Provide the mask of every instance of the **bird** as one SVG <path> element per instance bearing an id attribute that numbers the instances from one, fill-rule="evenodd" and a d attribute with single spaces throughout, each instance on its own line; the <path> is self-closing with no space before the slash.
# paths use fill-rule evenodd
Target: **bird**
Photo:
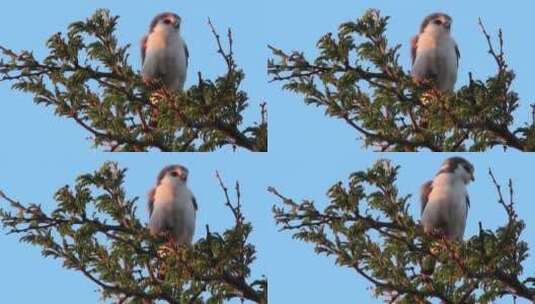
<path id="1" fill-rule="evenodd" d="M 421 188 L 421 222 L 426 233 L 433 233 L 438 230 L 446 239 L 458 241 L 463 240 L 470 201 L 466 186 L 471 182 L 475 180 L 474 175 L 474 166 L 468 161 L 461 157 L 453 157 L 445 160 L 433 180 L 423 184 Z"/>
<path id="2" fill-rule="evenodd" d="M 150 24 L 149 33 L 144 36 L 141 41 L 141 49 L 142 69 L 141 74 L 144 82 L 149 83 L 160 80 L 166 89 L 172 92 L 183 90 L 186 79 L 189 60 L 189 53 L 187 45 L 180 34 L 181 26 L 181 18 L 177 14 L 170 12 L 166 12 L 156 15 Z"/>
<path id="3" fill-rule="evenodd" d="M 171 243 L 177 245 L 191 245 L 195 227 L 196 214 L 198 207 L 195 197 L 188 187 L 187 183 L 189 172 L 186 167 L 179 165 L 170 165 L 162 169 L 158 175 L 156 184 L 150 191 L 148 195 L 149 223 L 149 227 L 150 233 L 154 236 L 159 236 L 168 237 Z"/>
<path id="4" fill-rule="evenodd" d="M 420 83 L 431 80 L 434 89 L 441 93 L 452 92 L 457 79 L 457 75 L 460 57 L 460 52 L 457 44 L 451 34 L 452 18 L 446 14 L 438 12 L 427 16 L 421 24 L 419 34 L 415 36 L 411 39 L 411 50 L 412 68 L 411 73 L 415 82 Z"/>

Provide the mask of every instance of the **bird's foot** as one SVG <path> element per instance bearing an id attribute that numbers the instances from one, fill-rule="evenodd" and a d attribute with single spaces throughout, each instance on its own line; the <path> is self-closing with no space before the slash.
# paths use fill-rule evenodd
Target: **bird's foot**
<path id="1" fill-rule="evenodd" d="M 434 243 L 433 244 L 430 249 L 430 253 L 436 256 L 437 255 L 440 253 L 441 249 L 441 248 L 438 244 Z"/>
<path id="2" fill-rule="evenodd" d="M 432 89 L 427 90 L 423 93 L 422 94 L 420 99 L 423 106 L 426 106 L 437 102 L 441 100 L 443 95 L 443 93 L 435 88 L 430 88 Z"/>
<path id="3" fill-rule="evenodd" d="M 157 106 L 158 103 L 169 98 L 169 94 L 165 89 L 161 89 L 151 93 L 150 98 L 149 97 L 150 102 L 153 106 Z"/>
<path id="4" fill-rule="evenodd" d="M 163 259 L 172 254 L 173 249 L 171 244 L 167 243 L 165 244 L 160 246 L 158 250 L 158 256 Z"/>
<path id="5" fill-rule="evenodd" d="M 161 88 L 157 90 L 152 92 L 149 98 L 150 105 L 152 108 L 151 116 L 149 120 L 149 126 L 152 128 L 157 128 L 158 126 L 159 105 L 163 102 L 165 103 L 165 102 L 171 98 L 170 92 L 165 89 L 166 88 Z"/>

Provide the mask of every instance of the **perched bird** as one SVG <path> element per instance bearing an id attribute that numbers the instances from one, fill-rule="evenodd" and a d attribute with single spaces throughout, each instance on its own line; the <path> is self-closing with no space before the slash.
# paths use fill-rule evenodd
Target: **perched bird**
<path id="1" fill-rule="evenodd" d="M 162 169 L 157 178 L 156 186 L 149 192 L 148 199 L 148 205 L 150 218 L 149 227 L 151 234 L 158 235 L 168 236 L 172 242 L 178 245 L 191 245 L 195 227 L 196 212 L 198 207 L 194 196 L 187 186 L 188 173 L 188 169 L 179 165 L 171 165 Z"/>
<path id="2" fill-rule="evenodd" d="M 470 202 L 466 187 L 467 184 L 474 180 L 474 166 L 462 157 L 453 157 L 444 161 L 434 179 L 423 184 L 421 190 L 421 220 L 425 233 L 431 233 L 438 229 L 448 239 L 453 240 L 462 241 L 465 229 L 466 221 Z"/>
<path id="3" fill-rule="evenodd" d="M 180 35 L 181 18 L 173 13 L 167 12 L 158 15 L 153 19 L 150 25 L 149 33 L 142 38 L 141 44 L 142 69 L 141 73 L 144 81 L 149 83 L 158 80 L 162 81 L 163 85 L 170 91 L 182 91 L 186 80 L 189 55 L 187 45 Z"/>
<path id="4" fill-rule="evenodd" d="M 446 92 L 453 91 L 457 78 L 457 73 L 460 57 L 460 53 L 457 45 L 450 33 L 452 21 L 451 17 L 443 13 L 435 13 L 426 17 L 423 21 L 420 28 L 420 33 L 411 39 L 412 77 L 416 82 L 420 82 L 432 80 L 436 90 L 440 92 Z"/>

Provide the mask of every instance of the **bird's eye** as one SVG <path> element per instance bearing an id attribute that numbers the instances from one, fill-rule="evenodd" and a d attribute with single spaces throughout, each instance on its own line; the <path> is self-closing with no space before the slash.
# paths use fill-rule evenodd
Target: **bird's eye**
<path id="1" fill-rule="evenodd" d="M 173 22 L 169 19 L 165 19 L 163 22 L 168 25 L 172 23 Z"/>
<path id="2" fill-rule="evenodd" d="M 178 173 L 176 172 L 171 172 L 171 174 L 170 172 L 171 176 L 176 177 L 178 176 Z"/>
<path id="3" fill-rule="evenodd" d="M 434 24 L 439 25 L 443 24 L 442 23 L 442 21 L 437 19 L 438 20 L 434 20 Z"/>

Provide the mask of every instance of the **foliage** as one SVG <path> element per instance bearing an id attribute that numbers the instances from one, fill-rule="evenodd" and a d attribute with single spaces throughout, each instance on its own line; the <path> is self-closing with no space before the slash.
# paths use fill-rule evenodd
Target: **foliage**
<path id="1" fill-rule="evenodd" d="M 282 200 L 282 206 L 274 205 L 273 210 L 275 219 L 282 230 L 292 233 L 294 238 L 314 245 L 316 253 L 335 257 L 337 265 L 352 269 L 372 284 L 375 295 L 391 303 L 430 303 L 439 300 L 443 303 L 491 303 L 499 297 L 510 296 L 533 300 L 535 296 L 535 277 L 522 278 L 523 270 L 522 264 L 528 256 L 528 245 L 519 238 L 525 226 L 514 210 L 512 181 L 509 182 L 510 202 L 505 203 L 500 187 L 490 172 L 498 192 L 498 202 L 507 212 L 508 222 L 495 230 L 484 229 L 480 223 L 479 233 L 461 243 L 447 240 L 438 235 L 427 235 L 408 212 L 410 196 L 401 196 L 395 184 L 400 167 L 394 167 L 389 161 L 381 160 L 370 169 L 352 173 L 347 186 L 340 182 L 328 189 L 328 202 L 322 211 L 314 201 L 308 200 L 298 203 L 282 195 L 274 187 L 268 190 Z"/>
<path id="2" fill-rule="evenodd" d="M 480 20 L 480 25 L 489 46 L 489 52 L 497 65 L 497 74 L 485 80 L 477 80 L 469 73 L 469 83 L 462 86 L 455 94 L 430 94 L 430 84 L 417 85 L 399 63 L 399 51 L 402 45 L 390 46 L 386 34 L 389 17 L 383 17 L 378 10 L 369 10 L 358 20 L 341 24 L 336 35 L 328 32 L 317 43 L 319 56 L 311 61 L 300 51 L 287 52 L 271 46 L 274 57 L 268 61 L 268 71 L 273 81 L 282 82 L 284 89 L 304 95 L 304 103 L 325 109 L 326 115 L 342 120 L 361 135 L 366 147 L 373 147 L 381 151 L 414 151 L 427 149 L 433 151 L 482 151 L 498 146 L 526 151 L 535 151 L 535 125 L 525 122 L 522 127 L 512 129 L 514 121 L 513 114 L 519 105 L 518 94 L 512 90 L 515 74 L 507 65 L 503 49 L 503 35 L 499 32 L 499 50 L 494 47 Z"/>
<path id="3" fill-rule="evenodd" d="M 209 151 L 226 146 L 239 147 L 254 151 L 267 151 L 267 115 L 265 103 L 261 104 L 261 115 L 259 123 L 243 128 L 243 112 L 248 108 L 248 95 L 239 88 L 245 76 L 234 60 L 231 32 L 228 32 L 229 45 L 228 50 L 224 50 L 219 36 L 210 22 L 211 28 L 218 45 L 218 51 L 226 65 L 226 73 L 213 80 L 206 80 L 198 73 L 198 83 L 185 92 L 169 92 L 162 88 L 146 87 L 138 74 L 128 62 L 128 52 L 130 45 L 120 46 L 115 34 L 119 16 L 113 16 L 106 10 L 97 10 L 91 18 L 70 24 L 67 34 L 55 33 L 47 42 L 49 53 L 41 62 L 29 51 L 15 52 L 0 45 L 0 81 L 11 81 L 13 89 L 33 94 L 35 103 L 54 108 L 56 115 L 72 119 L 91 134 L 94 145 L 113 151 L 145 151 L 151 149 L 166 151 Z"/>
<path id="4" fill-rule="evenodd" d="M 113 163 L 106 163 L 96 172 L 80 176 L 73 187 L 65 186 L 55 193 L 57 208 L 48 214 L 37 204 L 24 205 L 0 192 L 0 197 L 11 204 L 9 209 L 0 209 L 0 220 L 9 233 L 20 235 L 23 242 L 41 247 L 44 256 L 62 260 L 65 268 L 79 271 L 100 288 L 103 299 L 115 300 L 119 303 L 148 303 L 161 300 L 166 303 L 218 303 L 235 298 L 260 303 L 267 303 L 267 281 L 264 277 L 251 282 L 251 266 L 256 256 L 255 246 L 247 241 L 253 227 L 244 217 L 241 211 L 239 187 L 236 183 L 237 203 L 231 203 L 227 190 L 221 182 L 227 200 L 226 204 L 232 212 L 235 225 L 221 233 L 213 232 L 206 226 L 206 236 L 198 240 L 191 248 L 163 245 L 164 240 L 154 238 L 135 215 L 137 198 L 128 199 L 122 186 L 126 170 Z"/>

